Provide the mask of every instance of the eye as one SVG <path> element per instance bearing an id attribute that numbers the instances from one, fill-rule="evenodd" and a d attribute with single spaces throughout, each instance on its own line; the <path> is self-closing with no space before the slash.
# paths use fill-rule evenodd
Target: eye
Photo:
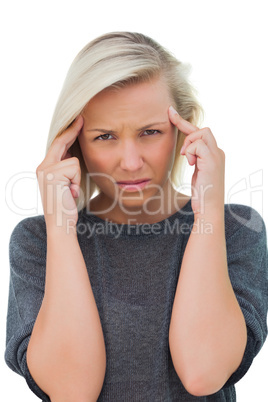
<path id="1" fill-rule="evenodd" d="M 142 133 L 148 133 L 147 135 L 145 134 L 145 136 L 150 136 L 158 133 L 162 133 L 158 130 L 154 130 L 150 129 L 152 130 L 146 130 Z"/>
<path id="2" fill-rule="evenodd" d="M 94 140 L 100 140 L 104 141 L 110 139 L 107 137 L 111 136 L 112 138 L 112 135 L 108 133 L 107 134 L 103 134 L 95 138 Z"/>
<path id="3" fill-rule="evenodd" d="M 99 140 L 104 141 L 109 140 L 113 138 L 111 134 L 107 133 L 105 134 L 103 134 L 95 138 L 94 140 Z M 150 130 L 146 130 L 142 133 L 144 134 L 145 132 L 145 136 L 151 136 L 159 133 L 160 135 L 162 132 L 158 130 L 154 130 L 152 129 Z M 109 138 L 110 137 L 112 138 Z"/>

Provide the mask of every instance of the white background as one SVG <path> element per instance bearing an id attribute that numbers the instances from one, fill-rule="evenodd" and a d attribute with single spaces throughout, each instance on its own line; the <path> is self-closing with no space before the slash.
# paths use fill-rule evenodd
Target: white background
<path id="1" fill-rule="evenodd" d="M 268 174 L 267 149 L 267 115 L 268 71 L 267 48 L 268 29 L 266 1 L 211 0 L 119 1 L 33 1 L 8 0 L 0 9 L 1 67 L 1 171 L 2 175 L 1 208 L 2 221 L 1 254 L 3 261 L 1 267 L 0 296 L 1 332 L 0 336 L 2 356 L 5 348 L 5 325 L 9 276 L 8 245 L 10 234 L 17 222 L 25 217 L 43 213 L 34 170 L 44 157 L 47 134 L 55 104 L 68 68 L 75 56 L 86 43 L 103 33 L 120 30 L 141 32 L 152 37 L 175 54 L 177 58 L 192 65 L 191 80 L 198 90 L 200 99 L 206 113 L 203 126 L 211 127 L 219 146 L 226 153 L 226 202 L 250 205 L 260 213 L 268 224 L 267 180 Z M 267 379 L 268 341 L 246 375 L 237 385 L 237 400 L 243 402 L 268 401 Z M 29 390 L 24 379 L 8 369 L 2 357 L 0 364 L 1 394 L 8 401 L 38 401 L 37 397 Z M 20 180 L 24 176 L 28 179 Z"/>

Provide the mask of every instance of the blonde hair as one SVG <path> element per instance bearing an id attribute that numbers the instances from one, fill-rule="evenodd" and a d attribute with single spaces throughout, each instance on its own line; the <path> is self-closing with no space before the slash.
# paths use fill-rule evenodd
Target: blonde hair
<path id="1" fill-rule="evenodd" d="M 164 78 L 171 96 L 174 101 L 174 106 L 183 118 L 196 125 L 200 125 L 203 110 L 197 99 L 196 92 L 188 78 L 190 70 L 190 66 L 179 61 L 166 49 L 151 38 L 140 33 L 132 32 L 111 32 L 98 37 L 85 46 L 77 55 L 70 67 L 57 102 L 51 123 L 47 144 L 47 151 L 56 137 L 60 136 L 66 129 L 83 110 L 89 101 L 98 93 L 104 89 L 110 87 L 119 89 L 127 85 L 143 82 L 147 82 L 159 76 Z M 78 141 L 76 141 L 70 149 L 71 155 L 79 158 L 81 169 L 81 186 L 80 196 L 76 201 L 78 210 L 84 208 L 95 191 L 99 192 L 99 189 L 90 177 L 89 191 L 87 187 L 87 171 Z M 179 132 L 177 142 L 174 164 L 170 176 L 172 184 L 177 187 L 181 184 L 184 169 L 184 159 L 179 152 L 185 137 L 181 132 Z"/>

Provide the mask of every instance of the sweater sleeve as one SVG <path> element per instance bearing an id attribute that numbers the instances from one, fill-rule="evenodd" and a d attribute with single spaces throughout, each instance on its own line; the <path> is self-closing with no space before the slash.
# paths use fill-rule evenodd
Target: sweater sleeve
<path id="1" fill-rule="evenodd" d="M 38 386 L 33 379 L 28 368 L 26 358 L 27 348 L 34 325 L 37 316 L 43 299 L 45 283 L 46 251 L 46 228 L 43 215 L 22 220 L 15 228 L 12 233 L 9 244 L 10 266 L 10 274 L 9 293 L 7 317 L 6 330 L 6 341 L 5 360 L 8 366 L 15 372 L 24 377 L 30 389 L 41 399 L 46 402 L 51 400 Z"/>
<path id="2" fill-rule="evenodd" d="M 247 344 L 241 364 L 228 380 L 225 386 L 229 386 L 236 383 L 245 375 L 252 363 L 254 358 L 258 353 L 262 347 L 267 336 L 268 285 L 268 266 L 267 245 L 266 230 L 264 222 L 259 213 L 249 206 L 234 204 L 225 205 L 225 219 L 226 237 L 227 257 L 229 276 L 237 299 L 244 316 L 247 327 Z"/>

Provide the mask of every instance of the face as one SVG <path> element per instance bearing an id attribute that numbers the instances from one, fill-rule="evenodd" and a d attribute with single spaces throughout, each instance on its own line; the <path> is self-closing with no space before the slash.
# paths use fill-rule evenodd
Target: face
<path id="1" fill-rule="evenodd" d="M 86 166 L 92 178 L 101 190 L 100 200 L 103 207 L 113 206 L 114 212 L 120 205 L 121 212 L 127 214 L 141 209 L 146 204 L 156 208 L 160 201 L 160 197 L 164 197 L 168 188 L 168 177 L 173 165 L 177 140 L 177 130 L 170 121 L 168 115 L 168 109 L 172 102 L 167 88 L 163 80 L 157 79 L 151 82 L 134 84 L 118 90 L 106 89 L 96 95 L 87 105 L 83 112 L 84 124 L 81 133 L 78 138 Z"/>

